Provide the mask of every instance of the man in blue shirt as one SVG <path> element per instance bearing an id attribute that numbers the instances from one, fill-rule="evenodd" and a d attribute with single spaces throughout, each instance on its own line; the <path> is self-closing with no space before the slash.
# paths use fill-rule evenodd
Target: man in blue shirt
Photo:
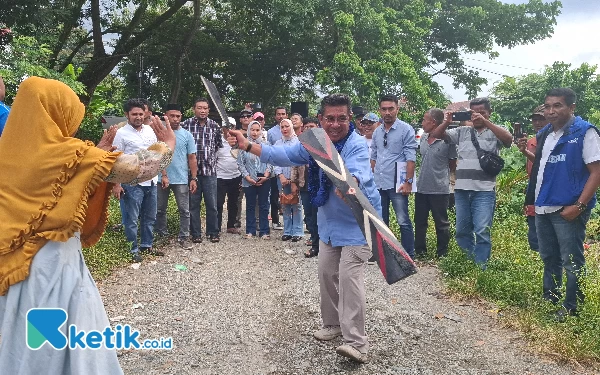
<path id="1" fill-rule="evenodd" d="M 284 229 L 280 222 L 279 215 L 280 204 L 279 203 L 279 180 L 275 178 L 270 179 L 271 186 L 270 203 L 271 207 L 272 229 L 281 230 Z M 267 140 L 273 146 L 278 140 L 282 139 L 282 135 L 280 125 L 280 121 L 287 118 L 287 112 L 285 107 L 277 107 L 275 113 L 275 124 L 267 131 Z"/>
<path id="2" fill-rule="evenodd" d="M 0 77 L 0 136 L 2 133 L 7 120 L 10 109 L 4 102 L 5 96 L 5 87 L 4 82 L 1 76 Z"/>
<path id="3" fill-rule="evenodd" d="M 396 118 L 399 110 L 398 99 L 395 95 L 385 95 L 379 100 L 380 106 L 379 111 L 383 121 L 383 126 L 379 126 L 373 133 L 371 147 L 371 165 L 374 171 L 375 181 L 381 195 L 382 211 L 382 218 L 389 227 L 389 205 L 392 204 L 400 229 L 402 246 L 411 257 L 415 258 L 413 225 L 408 212 L 408 197 L 411 193 L 414 176 L 417 144 L 415 137 L 414 129 L 408 124 Z M 406 175 L 397 191 L 395 185 L 396 167 L 399 162 L 406 163 Z"/>
<path id="4" fill-rule="evenodd" d="M 189 193 L 195 193 L 197 189 L 197 174 L 198 168 L 196 154 L 196 143 L 191 133 L 180 126 L 182 115 L 182 107 L 178 104 L 168 104 L 165 111 L 176 137 L 176 144 L 171 163 L 165 170 L 161 171 L 161 180 L 157 187 L 157 212 L 155 230 L 158 235 L 167 235 L 167 208 L 170 191 L 173 191 L 178 208 L 180 220 L 179 243 L 182 248 L 188 250 L 193 247 L 189 237 L 190 224 Z M 191 177 L 188 184 L 188 170 Z"/>
<path id="5" fill-rule="evenodd" d="M 262 145 L 248 142 L 239 131 L 230 131 L 229 144 L 238 142 L 239 148 L 260 156 L 261 161 L 280 166 L 309 165 L 309 189 L 312 202 L 318 206 L 317 220 L 320 239 L 318 272 L 319 276 L 323 328 L 313 334 L 316 339 L 326 341 L 342 335 L 345 343 L 336 349 L 337 353 L 360 363 L 366 362 L 369 345 L 365 329 L 365 311 L 366 307 L 364 283 L 365 265 L 371 254 L 364 236 L 349 207 L 344 202 L 341 194 L 319 168 L 300 142 L 289 146 L 280 145 L 276 146 Z M 325 97 L 321 103 L 322 114 L 318 116 L 322 126 L 338 151 L 346 166 L 357 182 L 360 188 L 378 212 L 381 212 L 380 198 L 375 185 L 369 163 L 368 149 L 364 138 L 355 132 L 351 121 L 351 102 L 347 95 L 333 94 Z"/>

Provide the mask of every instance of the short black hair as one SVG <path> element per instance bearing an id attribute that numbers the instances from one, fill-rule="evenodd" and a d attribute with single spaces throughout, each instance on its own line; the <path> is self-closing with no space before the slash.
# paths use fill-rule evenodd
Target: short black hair
<path id="1" fill-rule="evenodd" d="M 124 112 L 128 113 L 129 112 L 134 108 L 139 108 L 145 111 L 145 106 L 148 105 L 141 100 L 141 99 L 137 98 L 133 98 L 128 100 L 124 103 L 123 108 Z"/>
<path id="2" fill-rule="evenodd" d="M 470 103 L 470 107 L 477 105 L 484 105 L 487 111 L 488 110 L 491 114 L 492 110 L 491 103 L 488 97 L 480 97 L 480 98 L 476 98 L 471 100 Z"/>
<path id="3" fill-rule="evenodd" d="M 397 96 L 392 94 L 388 94 L 381 96 L 379 100 L 379 102 L 380 106 L 382 102 L 387 101 L 391 101 L 398 105 L 399 101 Z"/>
<path id="4" fill-rule="evenodd" d="M 307 117 L 303 119 L 303 125 L 305 125 L 309 123 L 314 123 L 318 125 L 319 125 L 319 120 L 317 118 L 313 117 Z"/>
<path id="5" fill-rule="evenodd" d="M 151 102 L 147 99 L 143 98 L 139 98 L 139 99 L 143 104 L 147 106 L 149 111 L 152 111 L 152 107 Z"/>
<path id="6" fill-rule="evenodd" d="M 331 107 L 346 106 L 349 114 L 351 113 L 351 107 L 352 109 L 351 100 L 348 95 L 339 93 L 336 93 L 325 96 L 322 100 L 320 106 L 320 111 L 323 115 L 325 107 Z"/>
<path id="7" fill-rule="evenodd" d="M 303 117 L 301 114 L 300 114 L 296 112 L 295 112 L 291 114 L 290 117 L 290 118 L 294 116 L 299 116 L 302 121 Z"/>
<path id="8" fill-rule="evenodd" d="M 279 110 L 283 109 L 286 113 L 287 115 L 287 111 L 286 107 L 282 106 L 279 106 L 275 108 L 275 112 L 277 112 L 277 110 Z"/>
<path id="9" fill-rule="evenodd" d="M 546 95 L 546 99 L 548 97 L 563 97 L 567 105 L 570 106 L 575 103 L 576 103 L 577 98 L 577 94 L 570 88 L 563 87 L 561 88 L 554 88 L 548 91 Z"/>
<path id="10" fill-rule="evenodd" d="M 434 121 L 435 121 L 436 125 L 440 125 L 443 122 L 444 118 L 444 113 L 441 109 L 437 108 L 432 108 L 427 111 Z"/>
<path id="11" fill-rule="evenodd" d="M 198 102 L 206 102 L 208 105 L 210 109 L 210 103 L 208 99 L 204 97 L 199 97 L 194 100 L 194 108 Z"/>

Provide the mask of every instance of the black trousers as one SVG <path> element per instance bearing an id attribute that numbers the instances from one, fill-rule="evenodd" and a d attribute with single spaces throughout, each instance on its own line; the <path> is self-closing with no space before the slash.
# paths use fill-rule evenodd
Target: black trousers
<path id="1" fill-rule="evenodd" d="M 447 254 L 450 237 L 448 214 L 449 194 L 424 194 L 416 192 L 415 195 L 415 213 L 414 217 L 415 233 L 415 251 L 416 255 L 421 255 L 426 253 L 426 234 L 428 226 L 428 222 L 429 212 L 431 212 L 435 225 L 437 241 L 437 252 L 438 258 Z"/>
<path id="2" fill-rule="evenodd" d="M 234 228 L 239 208 L 238 205 L 239 188 L 241 179 L 241 176 L 231 179 L 223 179 L 217 178 L 217 195 L 218 227 L 220 231 L 222 228 L 222 219 L 223 209 L 226 197 L 227 195 L 228 212 L 227 225 L 227 229 Z"/>
<path id="3" fill-rule="evenodd" d="M 270 179 L 271 185 L 270 200 L 271 214 L 272 224 L 280 224 L 279 213 L 280 206 L 279 199 L 279 192 L 278 179 L 279 178 L 275 177 Z"/>

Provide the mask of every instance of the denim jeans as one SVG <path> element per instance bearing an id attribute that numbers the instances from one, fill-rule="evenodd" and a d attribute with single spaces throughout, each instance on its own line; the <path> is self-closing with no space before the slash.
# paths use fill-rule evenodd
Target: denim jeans
<path id="1" fill-rule="evenodd" d="M 123 201 L 125 205 L 126 216 L 125 225 L 125 233 L 127 241 L 132 242 L 131 253 L 138 253 L 140 247 L 152 247 L 153 243 L 153 231 L 156 218 L 157 208 L 157 190 L 156 185 L 152 186 L 142 186 L 138 185 L 134 186 L 123 184 L 122 186 L 125 191 Z M 141 240 L 138 247 L 137 232 L 138 234 L 138 217 L 140 222 Z"/>
<path id="2" fill-rule="evenodd" d="M 584 299 L 583 292 L 580 287 L 580 279 L 585 273 L 585 262 L 583 245 L 585 237 L 585 229 L 592 209 L 587 209 L 571 222 L 563 219 L 559 212 L 537 215 L 535 216 L 539 245 L 540 256 L 544 264 L 543 283 L 543 297 L 552 302 L 556 303 L 561 299 L 562 273 L 563 267 L 567 277 L 565 299 L 562 305 L 569 310 L 576 310 L 578 302 L 582 303 Z"/>
<path id="3" fill-rule="evenodd" d="M 283 222 L 284 226 L 283 235 L 298 236 L 302 237 L 304 233 L 303 228 L 303 212 L 301 203 L 299 202 L 298 204 L 288 205 L 282 205 L 283 213 Z M 290 185 L 283 186 L 283 194 L 291 194 L 291 189 Z"/>
<path id="4" fill-rule="evenodd" d="M 269 180 L 270 184 L 270 198 L 271 218 L 273 224 L 280 224 L 279 212 L 280 206 L 279 198 L 280 186 L 280 182 L 279 178 L 275 177 Z"/>
<path id="5" fill-rule="evenodd" d="M 406 196 L 396 192 L 395 189 L 378 190 L 379 191 L 381 197 L 382 213 L 382 217 L 386 225 L 389 225 L 389 205 L 392 204 L 400 230 L 401 239 L 401 243 L 405 251 L 413 258 L 415 257 L 414 244 L 414 238 L 413 225 L 410 219 L 408 211 L 408 196 Z"/>
<path id="6" fill-rule="evenodd" d="M 270 234 L 268 217 L 269 213 L 269 203 L 270 185 L 268 182 L 260 186 L 254 186 L 244 187 L 244 193 L 246 197 L 246 234 L 256 235 L 256 203 L 258 198 L 259 220 L 259 235 L 261 236 Z"/>
<path id="7" fill-rule="evenodd" d="M 198 176 L 197 189 L 195 193 L 190 195 L 190 230 L 192 238 L 197 238 L 202 237 L 202 227 L 200 215 L 201 203 L 203 197 L 204 199 L 206 218 L 206 236 L 218 236 L 219 232 L 217 214 L 217 176 Z"/>
<path id="8" fill-rule="evenodd" d="M 304 220 L 311 237 L 311 242 L 314 249 L 319 249 L 319 238 L 317 220 L 317 216 L 318 208 L 312 205 L 310 198 L 310 193 L 307 191 L 300 191 L 304 214 Z"/>
<path id="9" fill-rule="evenodd" d="M 187 239 L 189 236 L 190 221 L 189 200 L 189 186 L 185 184 L 177 184 L 171 185 L 167 188 L 163 189 L 160 183 L 157 187 L 157 215 L 155 229 L 156 234 L 167 235 L 167 208 L 170 193 L 172 190 L 178 207 L 180 223 L 179 239 Z"/>
<path id="10" fill-rule="evenodd" d="M 528 228 L 528 242 L 531 250 L 535 251 L 539 251 L 539 245 L 536 228 L 535 220 L 535 216 L 526 216 L 527 220 Z"/>
<path id="11" fill-rule="evenodd" d="M 496 196 L 495 191 L 481 191 L 465 190 L 455 189 L 455 196 L 456 222 L 456 240 L 459 247 L 479 265 L 485 268 L 491 254 L 491 230 L 495 208 Z"/>
<path id="12" fill-rule="evenodd" d="M 225 179 L 217 178 L 217 200 L 218 224 L 219 232 L 222 228 L 222 217 L 224 204 L 227 196 L 227 204 L 228 214 L 226 228 L 229 229 L 235 227 L 236 218 L 239 210 L 238 205 L 239 188 L 241 179 L 241 176 L 231 179 Z"/>
<path id="13" fill-rule="evenodd" d="M 448 216 L 448 212 L 449 194 L 424 194 L 416 192 L 415 197 L 415 214 L 414 218 L 415 232 L 415 251 L 418 255 L 426 253 L 426 236 L 428 225 L 429 212 L 431 212 L 434 221 L 437 241 L 437 256 L 441 257 L 447 254 L 450 237 L 450 226 Z"/>

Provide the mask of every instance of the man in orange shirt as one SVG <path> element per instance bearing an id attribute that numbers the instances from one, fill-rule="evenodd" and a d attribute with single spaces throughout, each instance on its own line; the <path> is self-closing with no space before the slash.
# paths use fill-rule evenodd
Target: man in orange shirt
<path id="1" fill-rule="evenodd" d="M 533 137 L 530 138 L 524 137 L 518 140 L 518 144 L 519 150 L 527 157 L 526 168 L 528 177 L 530 176 L 536 151 L 537 143 L 536 134 L 549 122 L 545 120 L 544 111 L 544 105 L 539 105 L 534 111 L 530 117 L 531 118 L 534 131 Z M 525 214 L 527 218 L 528 226 L 528 240 L 530 247 L 533 251 L 539 251 L 539 248 L 535 223 L 535 205 L 525 205 Z"/>

